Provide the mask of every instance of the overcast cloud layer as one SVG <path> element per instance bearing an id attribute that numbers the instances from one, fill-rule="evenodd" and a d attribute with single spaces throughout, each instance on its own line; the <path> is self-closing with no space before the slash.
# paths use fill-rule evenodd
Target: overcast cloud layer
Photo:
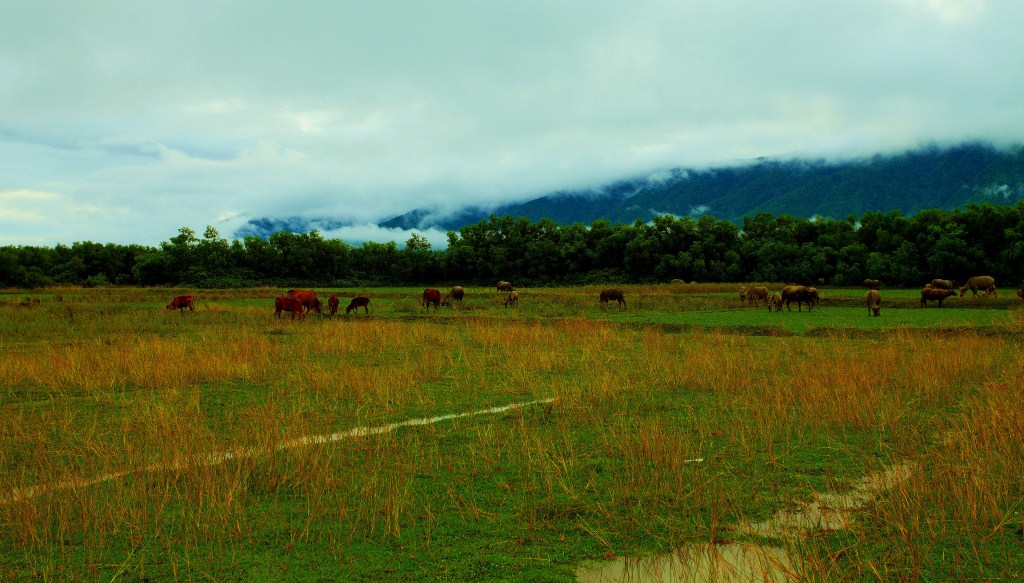
<path id="1" fill-rule="evenodd" d="M 1017 0 L 867 0 L 826 2 L 741 0 L 640 2 L 340 1 L 309 2 L 219 1 L 138 2 L 7 0 L 0 10 L 0 245 L 82 241 L 157 244 L 187 225 L 200 233 L 210 224 L 229 238 L 244 221 L 255 217 L 326 216 L 350 222 L 359 236 L 403 242 L 408 234 L 364 227 L 418 207 L 452 208 L 524 200 L 564 188 L 586 187 L 665 168 L 732 164 L 760 156 L 847 157 L 971 139 L 1020 144 L 1024 122 L 1024 3 Z"/>

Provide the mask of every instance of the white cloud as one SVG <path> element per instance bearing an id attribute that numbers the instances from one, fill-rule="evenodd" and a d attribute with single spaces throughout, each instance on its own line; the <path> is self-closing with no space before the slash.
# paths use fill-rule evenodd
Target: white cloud
<path id="1" fill-rule="evenodd" d="M 809 3 L 798 0 L 705 2 L 573 3 L 356 2 L 212 3 L 187 0 L 169 5 L 141 4 L 126 12 L 120 2 L 101 0 L 85 4 L 1 3 L 0 21 L 17 23 L 0 40 L 0 192 L 59 192 L 68 197 L 63 208 L 84 207 L 98 212 L 41 214 L 38 206 L 0 202 L 5 224 L 20 216 L 19 227 L 4 236 L 26 241 L 96 240 L 155 244 L 174 235 L 179 227 L 216 224 L 223 234 L 246 218 L 304 216 L 366 225 L 421 207 L 450 211 L 465 205 L 492 206 L 561 190 L 581 189 L 666 168 L 729 164 L 761 156 L 843 157 L 888 152 L 925 143 L 987 138 L 1001 144 L 1020 140 L 1024 78 L 1019 75 L 1024 4 L 1013 0 L 879 0 Z"/>

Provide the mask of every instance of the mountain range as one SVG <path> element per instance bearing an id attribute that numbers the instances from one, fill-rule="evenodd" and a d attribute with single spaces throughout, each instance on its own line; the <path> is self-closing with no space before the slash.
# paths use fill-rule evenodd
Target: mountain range
<path id="1" fill-rule="evenodd" d="M 598 219 L 627 223 L 650 220 L 657 215 L 698 216 L 705 214 L 741 223 L 743 217 L 764 211 L 777 215 L 842 218 L 871 211 L 899 210 L 906 216 L 928 208 L 955 209 L 970 203 L 1014 204 L 1024 199 L 1024 146 L 1000 148 L 984 143 L 966 143 L 947 147 L 931 146 L 900 153 L 845 161 L 758 159 L 745 164 L 703 169 L 678 168 L 625 179 L 593 189 L 555 192 L 525 202 L 485 208 L 470 206 L 445 215 L 431 209 L 415 209 L 380 223 L 380 227 L 453 230 L 486 218 L 491 214 L 552 220 L 560 224 L 589 223 Z M 247 222 L 239 234 L 264 236 L 281 229 L 299 232 L 310 225 L 339 224 L 333 219 L 261 218 Z"/>

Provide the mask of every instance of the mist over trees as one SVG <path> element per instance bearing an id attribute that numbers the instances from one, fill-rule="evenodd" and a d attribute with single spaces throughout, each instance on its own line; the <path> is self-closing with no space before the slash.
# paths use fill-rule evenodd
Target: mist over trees
<path id="1" fill-rule="evenodd" d="M 33 288 L 54 285 L 168 285 L 203 288 L 255 286 L 259 285 L 325 287 L 450 284 L 489 286 L 501 278 L 520 286 L 664 282 L 674 279 L 705 282 L 767 281 L 842 286 L 856 285 L 866 278 L 878 279 L 889 287 L 916 287 L 936 277 L 961 280 L 980 274 L 992 275 L 1005 287 L 1020 284 L 1024 262 L 1024 201 L 1012 206 L 973 204 L 953 211 L 925 210 L 906 217 L 898 211 L 866 213 L 844 219 L 808 219 L 762 212 L 743 218 L 741 225 L 706 215 L 697 218 L 662 215 L 647 223 L 622 224 L 600 219 L 586 225 L 492 215 L 484 220 L 448 233 L 448 249 L 435 251 L 423 236 L 414 233 L 401 249 L 395 242 L 351 245 L 337 239 L 325 239 L 317 230 L 306 233 L 276 232 L 265 239 L 253 236 L 227 241 L 211 226 L 200 236 L 187 227 L 157 247 L 79 242 L 51 247 L 0 246 L 0 287 Z"/>

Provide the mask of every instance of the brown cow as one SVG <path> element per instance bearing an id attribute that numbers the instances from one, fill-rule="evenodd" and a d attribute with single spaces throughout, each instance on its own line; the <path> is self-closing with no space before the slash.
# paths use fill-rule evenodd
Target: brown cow
<path id="1" fill-rule="evenodd" d="M 438 310 L 441 299 L 441 293 L 436 289 L 428 288 L 423 291 L 421 303 L 423 307 L 429 309 L 429 305 L 433 303 L 435 312 Z"/>
<path id="2" fill-rule="evenodd" d="M 802 304 L 807 304 L 810 311 L 817 305 L 820 298 L 816 288 L 797 285 L 787 285 L 781 291 L 781 301 L 785 303 L 787 311 L 791 311 L 790 303 L 794 301 L 798 303 L 798 311 L 802 311 Z"/>
<path id="3" fill-rule="evenodd" d="M 782 300 L 780 294 L 774 291 L 768 299 L 768 312 L 777 311 L 781 312 L 782 306 Z"/>
<path id="4" fill-rule="evenodd" d="M 810 309 L 816 308 L 820 302 L 820 296 L 818 291 L 816 287 L 806 287 L 806 297 L 808 301 L 809 310 Z"/>
<path id="5" fill-rule="evenodd" d="M 957 291 L 953 289 L 949 290 L 945 290 L 930 288 L 925 288 L 921 290 L 921 298 L 920 302 L 922 308 L 927 307 L 927 301 L 938 301 L 940 309 L 942 307 L 942 303 L 945 298 L 956 295 Z"/>
<path id="6" fill-rule="evenodd" d="M 930 284 L 933 289 L 954 289 L 956 285 L 956 280 L 937 279 L 933 279 Z"/>
<path id="7" fill-rule="evenodd" d="M 194 299 L 192 295 L 185 295 L 181 296 L 177 296 L 173 298 L 172 302 L 166 305 L 167 310 L 179 309 L 179 313 L 183 314 L 184 308 L 188 308 L 194 312 Z"/>
<path id="8" fill-rule="evenodd" d="M 501 292 L 510 292 L 514 289 L 510 283 L 502 280 L 496 284 L 496 291 Z"/>
<path id="9" fill-rule="evenodd" d="M 872 289 L 866 293 L 866 307 L 867 305 L 869 315 L 880 316 L 880 311 L 881 297 L 878 290 Z"/>
<path id="10" fill-rule="evenodd" d="M 357 310 L 359 307 L 363 307 L 366 314 L 368 315 L 368 307 L 370 302 L 370 298 L 365 296 L 357 296 L 351 300 L 350 304 L 346 307 L 346 315 L 355 309 L 357 314 Z"/>
<path id="11" fill-rule="evenodd" d="M 869 289 L 876 290 L 880 289 L 880 281 L 876 279 L 864 279 L 862 284 Z"/>
<path id="12" fill-rule="evenodd" d="M 608 288 L 601 291 L 599 295 L 599 301 L 603 308 L 609 301 L 613 300 L 617 301 L 617 304 L 620 309 L 626 309 L 626 303 L 622 289 L 616 288 Z"/>
<path id="13" fill-rule="evenodd" d="M 748 287 L 744 286 L 739 289 L 739 298 L 741 302 L 741 304 L 746 304 L 747 302 L 747 295 Z"/>
<path id="14" fill-rule="evenodd" d="M 464 288 L 460 286 L 453 286 L 448 294 L 446 294 L 442 300 L 441 305 L 444 306 L 453 307 L 453 301 L 461 303 L 464 297 Z"/>
<path id="15" fill-rule="evenodd" d="M 677 285 L 680 284 L 684 284 L 686 283 L 685 280 L 681 279 L 673 279 L 672 281 L 671 279 L 671 284 Z"/>
<path id="16" fill-rule="evenodd" d="M 1024 287 L 1021 288 L 1021 289 L 1017 291 L 1017 295 L 1021 298 L 1024 299 Z"/>
<path id="17" fill-rule="evenodd" d="M 756 287 L 749 287 L 746 291 L 746 298 L 749 306 L 759 306 L 763 301 L 766 306 L 768 302 L 769 292 L 768 287 L 758 286 Z"/>
<path id="18" fill-rule="evenodd" d="M 288 290 L 287 297 L 299 300 L 307 311 L 311 309 L 315 310 L 316 313 L 321 314 L 322 312 L 322 302 L 317 298 L 316 293 L 311 290 L 294 290 Z"/>
<path id="19" fill-rule="evenodd" d="M 294 320 L 297 313 L 301 320 L 305 317 L 304 307 L 301 301 L 297 299 L 282 296 L 275 298 L 275 317 L 280 318 L 282 311 L 287 311 L 291 313 L 291 319 Z"/>
<path id="20" fill-rule="evenodd" d="M 983 297 L 990 295 L 997 295 L 995 279 L 990 276 L 975 276 L 970 278 L 964 286 L 960 288 L 960 298 L 964 295 L 967 290 L 971 290 L 976 298 L 979 290 L 983 291 Z"/>
<path id="21" fill-rule="evenodd" d="M 329 314 L 332 318 L 336 314 L 339 308 L 340 302 L 337 295 L 330 295 L 328 302 Z"/>
<path id="22" fill-rule="evenodd" d="M 518 307 L 519 295 L 517 291 L 513 290 L 514 291 L 509 292 L 504 302 L 506 308 L 510 306 Z"/>

